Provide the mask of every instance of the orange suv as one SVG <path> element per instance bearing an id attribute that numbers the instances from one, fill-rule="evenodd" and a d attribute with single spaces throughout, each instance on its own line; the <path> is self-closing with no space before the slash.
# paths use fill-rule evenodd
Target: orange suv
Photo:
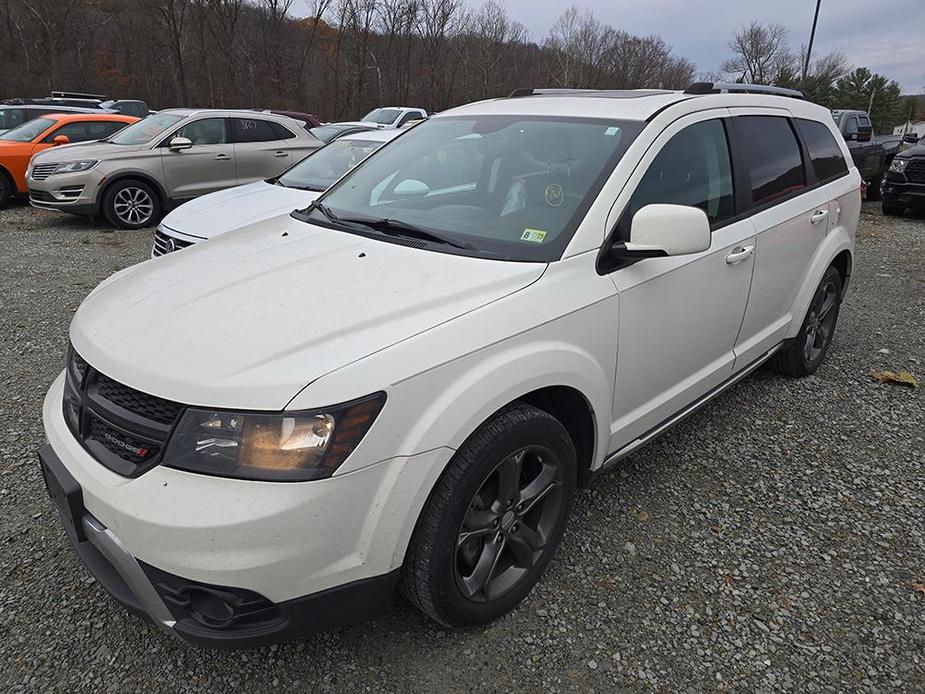
<path id="1" fill-rule="evenodd" d="M 97 114 L 81 113 L 77 114 L 54 114 L 41 116 L 0 134 L 0 208 L 4 207 L 13 195 L 27 193 L 25 177 L 29 161 L 34 154 L 51 147 L 98 140 L 108 137 L 126 126 L 139 120 L 138 118 L 116 114 L 101 113 Z M 90 166 L 92 162 L 80 161 L 79 147 L 74 153 L 74 161 L 68 161 L 60 166 Z"/>

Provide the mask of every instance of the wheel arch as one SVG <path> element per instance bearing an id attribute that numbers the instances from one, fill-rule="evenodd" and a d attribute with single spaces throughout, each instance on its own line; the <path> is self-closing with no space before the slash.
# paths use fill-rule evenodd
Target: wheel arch
<path id="1" fill-rule="evenodd" d="M 138 180 L 150 185 L 158 196 L 161 207 L 163 213 L 166 213 L 169 201 L 167 194 L 161 185 L 154 177 L 147 173 L 134 170 L 121 171 L 111 176 L 99 190 L 95 204 L 96 211 L 101 214 L 103 202 L 108 191 L 116 184 L 126 180 Z"/>
<path id="2" fill-rule="evenodd" d="M 794 338 L 799 332 L 812 298 L 826 270 L 834 265 L 840 272 L 845 271 L 842 275 L 843 285 L 843 293 L 851 274 L 853 263 L 853 241 L 845 231 L 831 232 L 818 249 L 798 291 L 792 306 L 790 326 L 785 336 L 787 338 Z"/>

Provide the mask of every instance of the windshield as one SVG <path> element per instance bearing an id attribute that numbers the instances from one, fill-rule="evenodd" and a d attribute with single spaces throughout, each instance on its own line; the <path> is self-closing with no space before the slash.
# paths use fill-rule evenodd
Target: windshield
<path id="1" fill-rule="evenodd" d="M 118 145 L 140 145 L 145 144 L 162 135 L 165 131 L 185 117 L 177 114 L 158 114 L 150 116 L 123 129 L 106 141 Z"/>
<path id="2" fill-rule="evenodd" d="M 370 154 L 385 143 L 381 141 L 367 141 L 351 138 L 342 138 L 318 150 L 279 177 L 278 182 L 284 186 L 315 191 L 323 191 Z"/>
<path id="3" fill-rule="evenodd" d="M 366 122 L 370 122 L 380 124 L 391 124 L 397 119 L 401 112 L 399 109 L 393 109 L 377 108 L 370 112 L 360 120 Z"/>
<path id="4" fill-rule="evenodd" d="M 9 141 L 22 142 L 30 142 L 56 123 L 58 121 L 47 118 L 36 118 L 10 130 L 0 135 L 0 139 Z"/>
<path id="5" fill-rule="evenodd" d="M 477 117 L 443 117 L 424 122 L 402 136 L 400 146 L 384 148 L 357 167 L 322 198 L 323 209 L 313 208 L 310 220 L 360 234 L 358 225 L 347 225 L 348 220 L 385 222 L 392 231 L 399 233 L 397 225 L 416 228 L 464 246 L 466 254 L 508 259 L 551 261 L 559 257 L 614 166 L 645 123 L 596 119 L 511 116 L 481 116 Z M 462 252 L 448 243 L 438 248 L 434 241 L 426 247 L 448 252 Z M 323 215 L 324 210 L 334 215 L 342 224 Z"/>

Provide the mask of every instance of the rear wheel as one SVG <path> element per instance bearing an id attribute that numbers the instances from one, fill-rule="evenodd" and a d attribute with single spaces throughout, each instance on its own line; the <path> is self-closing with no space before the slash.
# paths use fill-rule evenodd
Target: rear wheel
<path id="1" fill-rule="evenodd" d="M 560 422 L 544 411 L 520 402 L 497 413 L 477 430 L 458 451 L 439 480 L 417 523 L 402 570 L 402 591 L 409 600 L 434 620 L 452 628 L 491 622 L 516 607 L 535 585 L 552 557 L 564 531 L 576 484 L 576 453 L 570 437 Z"/>
<path id="2" fill-rule="evenodd" d="M 126 179 L 116 183 L 107 190 L 102 201 L 102 211 L 108 221 L 115 226 L 124 229 L 137 229 L 152 226 L 159 220 L 161 212 L 161 205 L 159 197 L 152 187 L 143 181 L 132 179 Z"/>
<path id="3" fill-rule="evenodd" d="M 827 353 L 835 330 L 841 301 L 842 279 L 837 269 L 830 266 L 826 271 L 814 295 L 800 331 L 796 337 L 785 344 L 775 355 L 769 363 L 772 368 L 782 374 L 796 377 L 809 375 L 815 372 Z"/>

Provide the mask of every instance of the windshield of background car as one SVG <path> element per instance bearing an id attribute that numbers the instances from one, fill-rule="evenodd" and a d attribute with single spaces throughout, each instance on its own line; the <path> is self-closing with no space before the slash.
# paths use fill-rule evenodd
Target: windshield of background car
<path id="1" fill-rule="evenodd" d="M 380 124 L 391 124 L 397 119 L 401 112 L 399 109 L 386 109 L 378 108 L 380 109 L 375 109 L 362 118 L 361 120 L 365 122 L 370 122 Z"/>
<path id="2" fill-rule="evenodd" d="M 40 135 L 57 122 L 56 120 L 45 118 L 37 118 L 26 122 L 0 135 L 0 140 L 19 142 L 30 142 Z"/>
<path id="3" fill-rule="evenodd" d="M 327 143 L 332 141 L 336 137 L 342 133 L 353 128 L 354 126 L 327 125 L 310 128 L 309 131 L 312 135 L 323 142 Z"/>
<path id="4" fill-rule="evenodd" d="M 390 231 L 399 223 L 415 226 L 472 249 L 427 244 L 429 249 L 503 259 L 549 261 L 558 259 L 613 169 L 645 124 L 638 121 L 599 119 L 492 115 L 472 117 L 441 117 L 424 122 L 376 152 L 326 193 L 320 200 L 327 210 L 340 219 L 389 220 Z M 311 210 L 311 221 L 358 233 L 362 231 L 328 220 L 319 209 Z"/>
<path id="5" fill-rule="evenodd" d="M 172 126 L 182 120 L 185 116 L 174 114 L 158 114 L 152 115 L 121 130 L 106 141 L 118 145 L 139 145 L 146 144 L 161 135 Z"/>
<path id="6" fill-rule="evenodd" d="M 350 138 L 341 138 L 318 150 L 279 177 L 278 182 L 288 187 L 317 191 L 326 190 L 329 186 L 382 145 L 382 141 L 366 141 Z"/>

